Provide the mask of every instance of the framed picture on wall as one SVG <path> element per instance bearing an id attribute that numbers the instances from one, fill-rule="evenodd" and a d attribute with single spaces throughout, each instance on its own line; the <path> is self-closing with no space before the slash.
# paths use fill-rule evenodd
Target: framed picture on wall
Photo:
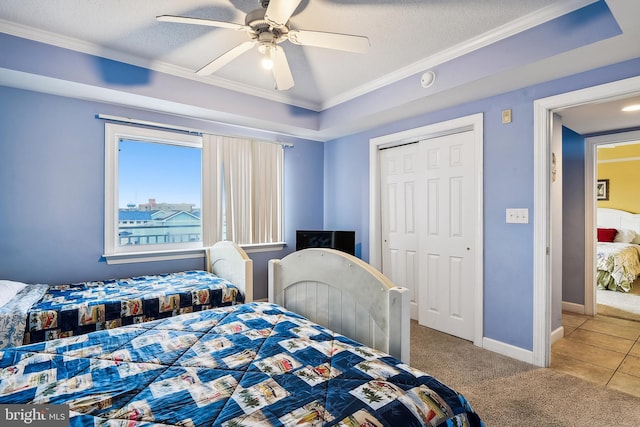
<path id="1" fill-rule="evenodd" d="M 600 179 L 598 180 L 597 181 L 596 192 L 596 196 L 597 200 L 609 200 L 609 179 Z"/>

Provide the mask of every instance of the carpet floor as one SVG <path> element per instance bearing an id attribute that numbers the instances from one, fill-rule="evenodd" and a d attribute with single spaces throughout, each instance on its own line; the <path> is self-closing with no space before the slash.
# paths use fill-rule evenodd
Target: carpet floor
<path id="1" fill-rule="evenodd" d="M 469 342 L 419 325 L 412 320 L 411 329 L 411 365 L 430 374 L 463 394 L 484 421 L 487 427 L 498 426 L 610 426 L 635 427 L 640 425 L 640 399 L 551 369 L 537 367 L 475 346 Z"/>

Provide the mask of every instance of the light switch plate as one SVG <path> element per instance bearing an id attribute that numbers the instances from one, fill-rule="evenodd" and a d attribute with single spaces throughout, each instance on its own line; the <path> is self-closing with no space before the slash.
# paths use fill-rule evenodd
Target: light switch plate
<path id="1" fill-rule="evenodd" d="M 527 208 L 506 208 L 506 223 L 529 223 L 529 212 Z"/>
<path id="2" fill-rule="evenodd" d="M 503 124 L 507 124 L 512 122 L 512 109 L 502 110 L 502 122 Z"/>

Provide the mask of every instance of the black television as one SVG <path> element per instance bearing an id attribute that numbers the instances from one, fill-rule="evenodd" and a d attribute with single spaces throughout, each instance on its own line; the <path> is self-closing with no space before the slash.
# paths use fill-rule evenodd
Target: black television
<path id="1" fill-rule="evenodd" d="M 331 248 L 345 252 L 355 256 L 355 231 L 321 230 L 296 230 L 296 250 L 300 250 L 308 248 Z"/>

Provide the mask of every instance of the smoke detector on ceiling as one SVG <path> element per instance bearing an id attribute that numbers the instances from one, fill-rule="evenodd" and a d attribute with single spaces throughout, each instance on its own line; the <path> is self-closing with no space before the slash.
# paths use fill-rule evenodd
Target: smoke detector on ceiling
<path id="1" fill-rule="evenodd" d="M 427 88 L 433 85 L 435 81 L 435 73 L 432 71 L 426 71 L 421 77 L 421 83 L 422 87 Z"/>

